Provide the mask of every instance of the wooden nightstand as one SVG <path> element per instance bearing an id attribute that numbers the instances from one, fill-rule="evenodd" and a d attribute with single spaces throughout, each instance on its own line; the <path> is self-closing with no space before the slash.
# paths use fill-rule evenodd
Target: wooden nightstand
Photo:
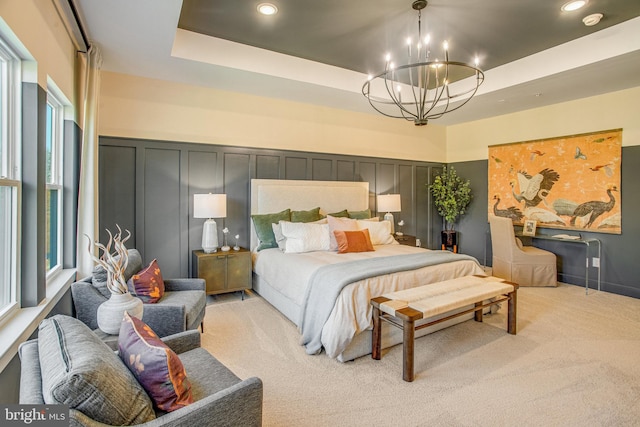
<path id="1" fill-rule="evenodd" d="M 206 282 L 206 292 L 208 295 L 225 293 L 237 291 L 242 291 L 242 299 L 244 299 L 244 290 L 252 288 L 252 267 L 251 254 L 249 250 L 241 248 L 239 251 L 232 250 L 225 252 L 219 251 L 208 254 L 201 250 L 194 250 L 192 254 L 192 277 L 204 278 Z"/>
<path id="2" fill-rule="evenodd" d="M 403 234 L 405 235 L 399 236 L 395 235 L 394 237 L 397 242 L 403 245 L 414 246 L 416 246 L 416 237 L 414 236 Z"/>

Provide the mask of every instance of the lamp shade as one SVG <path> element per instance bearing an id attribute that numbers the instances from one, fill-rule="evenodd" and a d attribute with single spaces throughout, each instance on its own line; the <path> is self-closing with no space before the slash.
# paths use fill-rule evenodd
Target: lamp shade
<path id="1" fill-rule="evenodd" d="M 193 214 L 194 218 L 226 218 L 226 207 L 227 205 L 226 194 L 210 194 L 194 194 L 194 209 Z"/>
<path id="2" fill-rule="evenodd" d="M 377 212 L 401 212 L 401 200 L 399 194 L 388 194 L 386 195 L 377 195 Z"/>

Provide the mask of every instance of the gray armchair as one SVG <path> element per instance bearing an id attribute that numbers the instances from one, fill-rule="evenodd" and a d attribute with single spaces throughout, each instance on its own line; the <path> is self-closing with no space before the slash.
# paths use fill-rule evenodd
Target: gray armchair
<path id="1" fill-rule="evenodd" d="M 153 304 L 144 304 L 143 321 L 153 329 L 159 337 L 163 337 L 187 330 L 202 327 L 206 306 L 205 279 L 194 278 L 192 279 L 164 279 L 165 293 L 159 301 Z M 76 317 L 83 322 L 93 330 L 98 329 L 97 318 L 97 308 L 111 296 L 106 286 L 106 271 L 98 265 L 94 270 L 93 275 L 82 279 L 71 286 L 72 296 Z M 131 276 L 144 268 L 140 253 L 135 249 L 128 249 L 129 261 L 125 274 L 125 280 L 129 280 Z"/>
<path id="2" fill-rule="evenodd" d="M 21 361 L 20 404 L 27 404 L 64 403 L 70 406 L 69 426 L 104 427 L 110 425 L 93 419 L 99 417 L 117 420 L 114 424 L 131 422 L 134 417 L 132 413 L 140 414 L 146 411 L 148 421 L 136 424 L 149 427 L 168 426 L 260 426 L 262 422 L 263 383 L 257 376 L 241 380 L 207 351 L 200 347 L 200 333 L 195 330 L 179 333 L 162 339 L 180 358 L 190 382 L 194 402 L 169 414 L 145 407 L 145 402 L 149 404 L 148 398 L 126 366 L 94 333 L 76 319 L 60 314 L 43 322 L 54 321 L 56 325 L 53 336 L 60 335 L 65 339 L 58 340 L 49 333 L 21 344 L 19 354 Z M 143 395 L 142 400 L 135 398 L 137 389 Z M 141 401 L 144 409 L 137 408 Z M 97 414 L 94 418 L 86 414 Z M 117 378 L 124 378 L 124 383 Z"/>

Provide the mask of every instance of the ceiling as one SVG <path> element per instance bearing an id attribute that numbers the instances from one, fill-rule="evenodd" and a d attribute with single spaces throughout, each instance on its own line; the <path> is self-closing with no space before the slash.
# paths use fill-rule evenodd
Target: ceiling
<path id="1" fill-rule="evenodd" d="M 259 1 L 217 0 L 73 0 L 91 41 L 101 48 L 105 70 L 296 101 L 375 114 L 360 91 L 368 75 L 383 71 L 385 53 L 390 52 L 398 64 L 406 62 L 406 37 L 417 38 L 417 13 L 411 7 L 411 0 L 272 0 L 279 10 L 275 16 L 262 16 L 255 11 Z M 562 13 L 560 9 L 565 0 L 430 0 L 422 14 L 422 32 L 431 35 L 433 58 L 439 55 L 441 41 L 448 40 L 451 60 L 471 62 L 477 55 L 486 80 L 475 97 L 465 107 L 431 123 L 450 125 L 623 89 L 640 86 L 640 0 L 592 0 L 581 10 Z M 593 13 L 601 13 L 605 16 L 597 26 L 586 27 L 581 18 Z"/>

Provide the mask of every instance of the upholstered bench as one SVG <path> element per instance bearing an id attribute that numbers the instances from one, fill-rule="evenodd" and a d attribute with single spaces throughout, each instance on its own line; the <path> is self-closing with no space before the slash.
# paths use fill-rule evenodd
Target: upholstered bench
<path id="1" fill-rule="evenodd" d="M 507 329 L 510 334 L 516 334 L 516 306 L 518 285 L 496 277 L 475 275 L 467 276 L 387 294 L 372 299 L 373 315 L 372 359 L 381 359 L 381 322 L 385 321 L 403 330 L 403 380 L 410 382 L 414 380 L 414 347 L 415 331 L 468 313 L 475 312 L 474 320 L 482 322 L 483 309 L 499 302 L 508 301 L 508 310 Z M 416 326 L 416 321 L 436 317 L 436 319 Z"/>

